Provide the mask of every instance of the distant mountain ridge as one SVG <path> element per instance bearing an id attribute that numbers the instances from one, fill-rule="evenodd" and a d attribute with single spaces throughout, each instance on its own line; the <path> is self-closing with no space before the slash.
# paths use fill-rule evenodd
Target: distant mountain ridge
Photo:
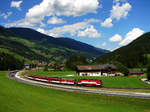
<path id="1" fill-rule="evenodd" d="M 118 61 L 125 65 L 129 67 L 139 67 L 147 64 L 148 62 L 147 54 L 148 56 L 150 53 L 150 32 L 149 32 L 147 33 L 146 33 L 139 37 L 135 40 L 129 44 L 118 49 L 114 51 L 103 55 L 97 58 L 96 61 L 98 64 L 99 62 L 106 63 L 112 61 Z"/>
<path id="2" fill-rule="evenodd" d="M 101 49 L 100 49 L 84 43 L 72 39 L 66 38 L 54 38 L 54 37 L 43 34 L 32 29 L 26 28 L 8 28 L 0 27 L 0 52 L 4 51 L 15 55 L 20 58 L 22 58 L 26 60 L 35 61 L 53 61 L 60 62 L 60 60 L 63 64 L 67 58 L 68 57 L 72 55 L 81 55 L 89 57 L 87 58 L 92 58 L 105 53 L 109 51 Z"/>
<path id="3" fill-rule="evenodd" d="M 92 54 L 101 55 L 107 52 L 109 52 L 108 50 L 104 50 L 99 48 L 96 48 L 90 45 L 86 44 L 82 42 L 80 42 L 76 40 L 69 38 L 60 37 L 62 38 L 55 38 L 51 36 L 46 35 L 31 29 L 27 28 L 9 28 L 9 30 L 15 34 L 15 35 L 31 41 L 41 41 L 41 43 L 48 44 L 46 43 L 50 44 L 50 43 L 54 45 L 61 46 L 76 50 L 80 50 L 80 51 L 92 53 Z"/>

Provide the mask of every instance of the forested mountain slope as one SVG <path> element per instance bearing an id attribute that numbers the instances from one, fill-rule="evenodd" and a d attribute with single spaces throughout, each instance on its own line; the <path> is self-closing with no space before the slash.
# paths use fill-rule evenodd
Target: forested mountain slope
<path id="1" fill-rule="evenodd" d="M 97 58 L 95 62 L 98 63 L 106 63 L 112 61 L 118 61 L 125 65 L 129 67 L 138 67 L 144 65 L 146 65 L 148 61 L 147 59 L 147 55 L 150 54 L 150 32 L 149 32 L 147 33 L 146 33 L 141 36 L 129 44 L 118 49 L 114 51 L 103 55 Z"/>

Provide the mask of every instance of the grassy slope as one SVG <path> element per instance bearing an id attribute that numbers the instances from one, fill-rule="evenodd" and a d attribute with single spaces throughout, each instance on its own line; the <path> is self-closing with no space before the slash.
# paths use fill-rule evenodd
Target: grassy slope
<path id="1" fill-rule="evenodd" d="M 144 77 L 90 77 L 84 76 L 80 77 L 82 76 L 78 77 L 76 76 L 72 77 L 68 77 L 65 75 L 77 74 L 73 71 L 57 71 L 53 72 L 49 71 L 49 72 L 38 71 L 36 72 L 32 72 L 31 74 L 39 75 L 48 76 L 55 76 L 59 77 L 72 78 L 79 78 L 88 79 L 86 78 L 92 79 L 90 78 L 94 79 L 98 79 L 102 80 L 104 87 L 122 88 L 150 88 L 150 85 L 147 84 L 139 80 Z"/>
<path id="2" fill-rule="evenodd" d="M 41 44 L 37 42 L 33 42 L 28 40 L 17 37 L 9 36 L 10 37 L 2 36 L 0 34 L 0 52 L 4 52 L 15 55 L 21 59 L 25 59 L 26 61 L 31 63 L 31 60 L 40 60 L 47 61 L 51 60 L 51 61 L 64 63 L 68 56 L 69 57 L 71 55 L 75 55 L 75 54 L 87 56 L 91 57 L 96 56 L 96 55 L 86 52 L 79 51 L 68 48 L 62 47 L 63 46 L 58 46 L 50 44 L 49 45 Z"/>
<path id="3" fill-rule="evenodd" d="M 99 111 L 106 112 L 149 112 L 150 110 L 150 100 L 148 99 L 142 100 L 142 99 L 118 97 L 101 95 L 86 94 L 69 92 L 54 90 L 55 89 L 50 89 L 32 86 L 17 82 L 4 77 L 5 72 L 0 72 L 0 112 L 92 112 L 101 112 Z"/>

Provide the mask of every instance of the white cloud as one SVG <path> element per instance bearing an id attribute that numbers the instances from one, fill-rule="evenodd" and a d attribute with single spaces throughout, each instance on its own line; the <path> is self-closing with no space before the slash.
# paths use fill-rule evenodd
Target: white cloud
<path id="1" fill-rule="evenodd" d="M 96 11 L 99 7 L 99 3 L 98 0 L 44 0 L 38 5 L 36 5 L 30 9 L 28 11 L 26 14 L 26 18 L 29 18 L 30 22 L 35 22 L 33 23 L 37 22 L 36 23 L 40 22 L 47 16 L 54 16 L 54 15 L 59 16 L 63 15 L 66 16 L 80 16 L 84 15 L 88 13 L 96 13 Z"/>
<path id="2" fill-rule="evenodd" d="M 132 7 L 129 3 L 123 3 L 121 6 L 120 3 L 117 3 L 117 4 L 113 6 L 111 12 L 110 17 L 114 19 L 119 20 L 122 18 L 125 18 L 128 14 L 129 10 L 130 11 Z"/>
<path id="3" fill-rule="evenodd" d="M 60 27 L 56 27 L 50 30 L 46 31 L 47 34 L 51 36 L 58 37 L 60 37 L 64 35 L 64 34 L 68 34 L 72 36 L 78 36 L 79 34 L 79 32 L 84 31 L 88 32 L 88 35 L 85 36 L 92 37 L 97 37 L 99 36 L 100 38 L 100 33 L 98 33 L 98 32 L 91 24 L 91 23 L 96 22 L 98 22 L 98 20 L 94 19 L 87 19 L 89 20 L 84 20 L 84 21 L 69 25 L 65 25 Z"/>
<path id="4" fill-rule="evenodd" d="M 41 33 L 45 34 L 45 30 L 41 28 L 38 28 L 37 31 Z"/>
<path id="5" fill-rule="evenodd" d="M 132 30 L 127 33 L 124 39 L 125 40 L 123 40 L 118 44 L 121 46 L 127 45 L 128 44 L 139 37 L 140 36 L 144 33 L 144 31 L 138 28 L 133 28 Z"/>
<path id="6" fill-rule="evenodd" d="M 110 38 L 109 41 L 112 42 L 120 42 L 122 40 L 122 36 L 118 34 L 116 34 Z"/>
<path id="7" fill-rule="evenodd" d="M 23 1 L 22 0 L 20 1 L 12 1 L 11 3 L 11 7 L 14 7 L 20 10 L 20 6 Z"/>
<path id="8" fill-rule="evenodd" d="M 84 21 L 88 23 L 97 23 L 101 21 L 99 19 L 91 18 L 89 19 L 85 19 Z"/>
<path id="9" fill-rule="evenodd" d="M 32 25 L 28 20 L 24 19 L 20 19 L 22 20 L 14 21 L 15 22 L 5 24 L 5 27 L 15 27 L 13 26 L 18 27 L 25 27 L 32 28 L 36 26 L 37 25 L 32 23 Z M 38 23 L 42 25 L 44 24 L 40 23 Z"/>
<path id="10" fill-rule="evenodd" d="M 56 16 L 80 16 L 84 15 L 88 13 L 96 13 L 96 10 L 101 6 L 98 1 L 99 0 L 42 0 L 42 2 L 40 4 L 36 5 L 29 9 L 25 16 L 26 17 L 22 19 L 14 22 L 13 23 L 9 23 L 6 25 L 4 25 L 8 27 L 10 26 L 14 26 L 12 25 L 31 27 L 40 25 L 44 25 L 42 21 L 43 21 L 45 17 Z M 19 8 L 22 1 L 17 2 L 13 1 L 12 2 L 10 6 Z M 60 20 L 59 21 L 60 23 Z"/>
<path id="11" fill-rule="evenodd" d="M 112 27 L 113 26 L 112 21 L 112 19 L 111 18 L 107 18 L 104 22 L 101 23 L 101 26 L 106 27 Z"/>
<path id="12" fill-rule="evenodd" d="M 100 45 L 103 47 L 104 47 L 108 44 L 105 42 L 104 42 Z"/>
<path id="13" fill-rule="evenodd" d="M 80 22 L 73 24 L 69 25 L 65 25 L 60 27 L 56 27 L 48 31 L 47 33 L 52 36 L 57 37 L 63 36 L 65 34 L 70 34 L 71 36 L 75 36 L 79 30 L 82 30 L 89 26 L 86 22 Z"/>
<path id="14" fill-rule="evenodd" d="M 7 19 L 11 14 L 12 16 L 12 12 L 6 12 L 8 13 L 4 13 L 0 14 L 0 17 L 4 17 L 2 18 Z"/>
<path id="15" fill-rule="evenodd" d="M 119 20 L 122 18 L 125 18 L 128 14 L 128 13 L 131 9 L 132 8 L 131 3 L 130 5 L 127 1 L 126 3 L 125 0 L 115 0 L 112 2 L 116 3 L 112 6 L 112 9 L 110 11 L 110 17 L 105 19 L 105 21 L 101 23 L 101 26 L 106 27 L 112 27 L 113 26 L 112 22 L 114 19 Z M 123 1 L 122 2 L 124 1 L 125 3 L 120 4 L 119 2 Z"/>
<path id="16" fill-rule="evenodd" d="M 78 34 L 79 37 L 85 37 L 96 38 L 101 36 L 101 34 L 95 29 L 93 25 L 90 26 L 83 31 L 79 31 Z"/>
<path id="17" fill-rule="evenodd" d="M 58 18 L 54 16 L 55 17 L 50 18 L 47 22 L 49 24 L 62 24 L 67 22 L 63 20 L 64 19 Z"/>

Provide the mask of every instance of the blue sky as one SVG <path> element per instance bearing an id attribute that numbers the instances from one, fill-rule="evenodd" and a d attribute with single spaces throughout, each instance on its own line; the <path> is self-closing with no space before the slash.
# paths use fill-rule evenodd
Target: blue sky
<path id="1" fill-rule="evenodd" d="M 104 49 L 113 50 L 122 46 L 126 45 L 131 42 L 142 34 L 150 31 L 150 13 L 149 15 L 150 7 L 150 0 L 1 0 L 0 9 L 0 25 L 7 27 L 25 27 L 34 29 L 40 32 L 51 36 L 58 37 L 65 37 L 72 38 L 79 41 Z"/>

